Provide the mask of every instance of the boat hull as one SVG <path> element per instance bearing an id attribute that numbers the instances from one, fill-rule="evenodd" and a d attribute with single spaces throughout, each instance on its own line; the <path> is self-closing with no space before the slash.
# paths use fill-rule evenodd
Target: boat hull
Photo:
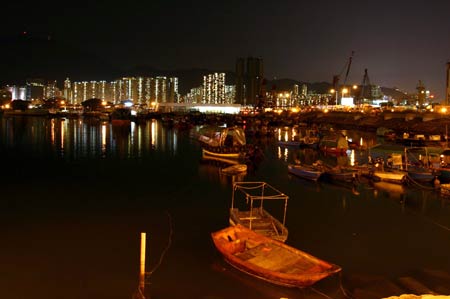
<path id="1" fill-rule="evenodd" d="M 232 159 L 237 159 L 241 158 L 242 155 L 241 152 L 225 152 L 220 150 L 220 148 L 218 152 L 216 152 L 203 148 L 202 151 L 203 155 L 221 158 Z"/>
<path id="2" fill-rule="evenodd" d="M 394 183 L 401 184 L 405 182 L 406 178 L 406 174 L 403 172 L 399 172 L 381 171 L 374 171 L 372 175 L 376 180 Z"/>
<path id="3" fill-rule="evenodd" d="M 226 167 L 221 169 L 221 172 L 225 174 L 232 175 L 246 172 L 247 170 L 247 165 L 245 164 L 234 164 L 234 165 Z"/>
<path id="4" fill-rule="evenodd" d="M 340 271 L 341 269 L 339 266 L 326 262 L 304 252 L 280 242 L 256 233 L 240 225 L 236 225 L 211 233 L 214 244 L 217 249 L 228 263 L 237 269 L 245 273 L 274 284 L 289 287 L 307 287 L 312 285 L 320 280 Z"/>
<path id="5" fill-rule="evenodd" d="M 312 168 L 300 165 L 295 165 L 292 164 L 288 165 L 288 172 L 302 178 L 314 181 L 317 181 L 322 176 L 323 172 L 322 170 Z"/>

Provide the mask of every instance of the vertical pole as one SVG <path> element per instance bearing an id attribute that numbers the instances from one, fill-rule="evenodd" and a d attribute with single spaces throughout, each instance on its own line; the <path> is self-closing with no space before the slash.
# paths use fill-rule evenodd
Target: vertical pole
<path id="1" fill-rule="evenodd" d="M 447 63 L 447 69 L 446 92 L 446 105 L 449 105 L 450 97 L 450 61 L 448 62 Z"/>
<path id="2" fill-rule="evenodd" d="M 146 234 L 145 232 L 141 232 L 141 240 L 140 259 L 140 272 L 139 287 L 142 293 L 144 293 L 145 279 L 145 267 L 146 247 Z"/>

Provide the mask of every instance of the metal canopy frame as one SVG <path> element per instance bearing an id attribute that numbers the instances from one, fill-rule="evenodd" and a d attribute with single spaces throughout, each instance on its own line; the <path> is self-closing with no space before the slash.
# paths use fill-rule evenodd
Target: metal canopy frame
<path id="1" fill-rule="evenodd" d="M 252 219 L 253 205 L 254 201 L 259 201 L 260 203 L 259 208 L 262 212 L 264 200 L 284 200 L 284 209 L 283 220 L 282 224 L 285 225 L 287 209 L 287 205 L 289 197 L 287 195 L 265 182 L 233 182 L 233 188 L 231 208 L 232 210 L 234 207 L 235 197 L 237 190 L 244 194 L 247 203 L 250 202 L 250 219 Z"/>

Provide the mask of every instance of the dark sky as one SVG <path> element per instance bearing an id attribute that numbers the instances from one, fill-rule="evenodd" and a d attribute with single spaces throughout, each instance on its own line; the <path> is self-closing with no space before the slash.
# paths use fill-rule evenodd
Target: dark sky
<path id="1" fill-rule="evenodd" d="M 414 92 L 418 81 L 422 80 L 427 88 L 440 97 L 444 96 L 446 73 L 446 63 L 450 58 L 450 1 L 446 0 L 336 1 L 321 0 L 301 1 L 197 1 L 146 0 L 136 1 L 57 2 L 59 4 L 35 1 L 30 4 L 19 2 L 5 5 L 8 16 L 3 17 L 2 34 L 25 30 L 50 35 L 57 40 L 62 40 L 101 55 L 112 64 L 122 67 L 141 64 L 163 69 L 198 68 L 233 70 L 236 57 L 255 56 L 263 58 L 266 78 L 289 78 L 307 82 L 324 81 L 331 82 L 333 75 L 340 74 L 345 77 L 344 67 L 352 51 L 355 51 L 348 83 L 361 83 L 367 67 L 371 83 L 389 87 L 396 87 L 409 92 Z"/>

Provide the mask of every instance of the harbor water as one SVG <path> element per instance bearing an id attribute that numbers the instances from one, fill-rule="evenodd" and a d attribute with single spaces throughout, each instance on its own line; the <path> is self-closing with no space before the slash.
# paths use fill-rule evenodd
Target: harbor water
<path id="1" fill-rule="evenodd" d="M 247 138 L 263 152 L 263 158 L 250 166 L 247 173 L 237 176 L 227 176 L 220 172 L 221 163 L 202 159 L 201 147 L 190 131 L 164 127 L 158 120 L 115 126 L 108 122 L 78 119 L 57 119 L 34 117 L 2 117 L 0 121 L 0 143 L 1 187 L 0 204 L 1 263 L 0 297 L 12 299 L 77 298 L 132 298 L 139 286 L 140 232 L 147 233 L 147 252 L 145 297 L 154 299 L 175 298 L 255 298 L 380 298 L 407 293 L 420 293 L 431 291 L 447 295 L 450 291 L 450 201 L 432 189 L 361 180 L 358 184 L 347 185 L 306 181 L 288 174 L 287 165 L 298 159 L 307 164 L 320 159 L 332 164 L 365 161 L 367 150 L 352 150 L 344 157 L 324 156 L 314 150 L 278 146 L 277 139 L 285 133 L 280 131 L 275 137 Z M 214 247 L 210 234 L 227 226 L 233 181 L 265 181 L 289 196 L 286 224 L 289 230 L 287 244 L 342 267 L 342 273 L 327 278 L 307 289 L 294 289 L 275 286 L 240 272 L 226 263 Z M 357 141 L 370 147 L 378 142 L 373 133 L 344 132 Z"/>

